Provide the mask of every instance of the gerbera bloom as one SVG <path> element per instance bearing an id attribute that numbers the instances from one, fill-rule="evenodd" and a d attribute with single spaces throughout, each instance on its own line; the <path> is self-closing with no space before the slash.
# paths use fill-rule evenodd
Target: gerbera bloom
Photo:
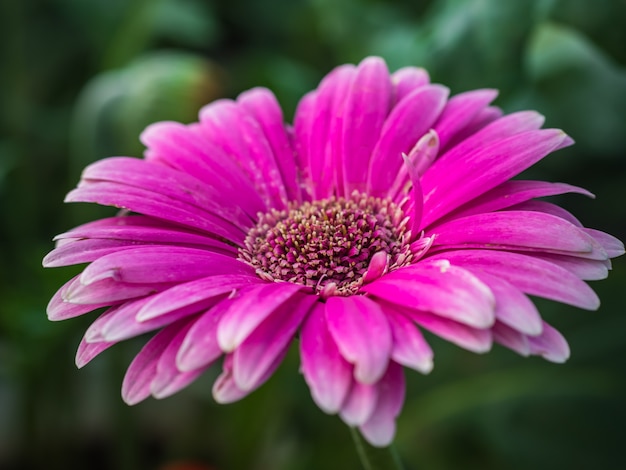
<path id="1" fill-rule="evenodd" d="M 561 130 L 541 129 L 543 118 L 533 111 L 505 115 L 490 104 L 496 96 L 495 90 L 477 90 L 450 97 L 447 87 L 430 83 L 426 71 L 408 66 L 391 74 L 381 58 L 369 58 L 357 65 L 339 66 L 299 103 L 292 126 L 286 125 L 275 97 L 267 89 L 253 89 L 232 100 L 217 100 L 200 111 L 198 124 L 163 122 L 149 126 L 140 137 L 146 148 L 143 159 L 120 157 L 104 159 L 85 168 L 79 186 L 67 195 L 67 202 L 92 202 L 124 209 L 118 216 L 88 223 L 56 237 L 57 246 L 44 260 L 45 267 L 90 263 L 55 294 L 47 309 L 50 320 L 62 320 L 106 307 L 86 332 L 76 355 L 78 368 L 117 342 L 158 329 L 129 366 L 122 387 L 123 399 L 131 405 L 151 396 L 162 398 L 181 390 L 222 357 L 223 371 L 212 388 L 215 399 L 222 404 L 238 400 L 259 387 L 278 367 L 294 339 L 299 342 L 301 369 L 316 404 L 326 413 L 336 413 L 375 446 L 390 444 L 405 394 L 404 366 L 426 374 L 433 368 L 433 353 L 422 334 L 423 329 L 471 351 L 482 353 L 499 343 L 523 355 L 539 355 L 553 362 L 565 361 L 570 353 L 563 337 L 542 319 L 528 295 L 542 297 L 593 311 L 600 305 L 597 296 L 584 281 L 605 278 L 612 258 L 623 253 L 623 245 L 610 235 L 586 228 L 566 210 L 537 198 L 572 192 L 591 196 L 587 190 L 565 184 L 511 179 L 547 155 L 573 143 Z"/>

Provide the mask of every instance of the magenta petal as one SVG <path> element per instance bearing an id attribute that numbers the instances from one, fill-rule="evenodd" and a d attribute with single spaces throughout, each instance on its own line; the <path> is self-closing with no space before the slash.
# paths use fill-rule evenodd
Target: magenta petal
<path id="1" fill-rule="evenodd" d="M 284 185 L 271 146 L 266 137 L 260 124 L 244 108 L 231 100 L 216 100 L 202 109 L 199 114 L 202 127 L 208 140 L 234 158 L 259 191 L 268 207 L 284 208 L 287 199 Z"/>
<path id="2" fill-rule="evenodd" d="M 48 304 L 46 311 L 49 320 L 54 321 L 59 321 L 79 316 L 92 311 L 98 308 L 108 306 L 114 303 L 105 301 L 98 304 L 75 304 L 67 301 L 67 293 L 81 284 L 79 280 L 80 274 L 62 286 L 53 296 Z"/>
<path id="3" fill-rule="evenodd" d="M 557 265 L 571 272 L 583 280 L 598 280 L 605 279 L 608 275 L 610 264 L 610 260 L 596 260 L 564 255 L 552 254 L 547 253 L 535 254 L 534 252 L 533 257 L 541 259 Z"/>
<path id="4" fill-rule="evenodd" d="M 165 195 L 144 188 L 127 186 L 122 184 L 104 181 L 91 182 L 91 180 L 71 191 L 65 198 L 65 202 L 91 202 L 107 206 L 111 206 L 154 217 L 219 236 L 236 243 L 241 243 L 245 237 L 245 229 L 235 225 L 185 202 L 170 198 Z"/>
<path id="5" fill-rule="evenodd" d="M 497 90 L 487 89 L 469 91 L 453 96 L 446 105 L 434 129 L 439 134 L 442 149 L 447 148 L 449 143 L 454 137 L 457 134 L 467 126 L 479 112 L 483 110 L 496 98 L 498 94 Z"/>
<path id="6" fill-rule="evenodd" d="M 413 310 L 402 309 L 402 313 L 422 327 L 431 332 L 465 349 L 478 353 L 483 353 L 489 351 L 492 345 L 492 338 L 491 329 L 481 329 L 473 328 L 455 321 L 425 312 L 421 312 Z"/>
<path id="7" fill-rule="evenodd" d="M 107 342 L 89 343 L 83 338 L 80 343 L 76 354 L 75 361 L 77 368 L 82 368 L 102 352 L 106 350 L 115 344 L 118 344 L 115 342 Z"/>
<path id="8" fill-rule="evenodd" d="M 518 174 L 550 153 L 569 144 L 571 140 L 560 130 L 547 129 L 543 130 L 524 132 L 481 147 L 465 155 L 462 161 L 449 161 L 442 157 L 423 175 L 422 184 L 424 194 L 425 212 L 423 227 L 427 227 L 442 216 Z"/>
<path id="9" fill-rule="evenodd" d="M 497 321 L 492 329 L 494 341 L 512 350 L 525 357 L 530 355 L 531 351 L 529 342 L 527 336 L 517 330 L 510 327 Z"/>
<path id="10" fill-rule="evenodd" d="M 361 290 L 382 299 L 411 309 L 427 311 L 479 328 L 485 328 L 491 326 L 495 320 L 494 312 L 495 300 L 489 288 L 476 277 L 464 269 L 441 260 L 436 262 L 428 261 L 421 262 L 392 272 L 368 285 L 363 286 Z"/>
<path id="11" fill-rule="evenodd" d="M 457 265 L 463 266 L 467 269 L 473 271 L 479 270 L 500 278 L 512 284 L 520 290 L 528 294 L 546 298 L 593 311 L 599 307 L 599 299 L 590 287 L 569 271 L 557 265 L 532 256 L 515 253 L 484 250 L 461 250 L 434 255 L 433 258 L 444 258 Z"/>
<path id="12" fill-rule="evenodd" d="M 589 253 L 593 251 L 594 240 L 577 227 L 558 217 L 538 212 L 528 211 L 506 211 L 478 214 L 455 219 L 434 228 L 432 232 L 427 232 L 428 236 L 436 234 L 432 247 L 486 247 L 490 249 L 535 250 L 556 252 Z"/>
<path id="13" fill-rule="evenodd" d="M 180 371 L 177 367 L 176 359 L 179 350 L 189 330 L 195 321 L 188 321 L 184 325 L 176 334 L 165 348 L 157 363 L 156 369 L 156 373 L 150 384 L 150 391 L 153 396 L 158 399 L 164 398 L 170 396 L 188 385 L 200 376 L 207 367 L 197 369 L 192 371 Z"/>
<path id="14" fill-rule="evenodd" d="M 239 400 L 250 393 L 250 391 L 242 391 L 236 384 L 233 377 L 232 362 L 233 362 L 232 353 L 224 357 L 223 371 L 214 383 L 212 391 L 213 396 L 216 402 L 222 404 L 232 403 Z"/>
<path id="15" fill-rule="evenodd" d="M 329 332 L 325 316 L 325 303 L 316 303 L 303 325 L 300 337 L 300 352 L 302 367 L 302 372 L 316 404 L 325 412 L 331 414 L 337 413 L 341 408 L 349 389 L 352 379 L 352 367 L 341 355 L 338 348 Z"/>
<path id="16" fill-rule="evenodd" d="M 394 90 L 395 103 L 397 104 L 401 101 L 408 95 L 417 89 L 422 87 L 430 83 L 430 78 L 428 73 L 425 69 L 416 67 L 406 67 L 399 69 L 391 75 L 391 80 Z"/>
<path id="17" fill-rule="evenodd" d="M 522 333 L 529 335 L 537 335 L 541 333 L 542 329 L 542 320 L 536 307 L 532 301 L 518 289 L 508 282 L 499 277 L 494 276 L 482 271 L 475 271 L 476 276 L 488 286 L 495 296 L 496 302 L 495 314 L 498 321 L 496 323 L 503 323 L 512 328 Z"/>
<path id="18" fill-rule="evenodd" d="M 204 129 L 198 124 L 192 124 L 187 126 L 173 122 L 158 122 L 147 127 L 141 135 L 140 140 L 149 148 L 145 153 L 146 160 L 157 162 L 193 176 L 197 178 L 221 194 L 223 199 L 227 201 L 237 201 L 237 205 L 250 217 L 254 217 L 259 211 L 264 211 L 266 207 L 252 182 L 244 173 L 239 165 L 229 157 L 224 150 L 208 140 Z"/>
<path id="19" fill-rule="evenodd" d="M 157 372 L 157 365 L 161 355 L 168 345 L 180 330 L 181 324 L 175 324 L 163 329 L 148 341 L 131 363 L 125 375 L 122 386 L 122 396 L 125 402 L 130 405 L 136 404 L 142 401 L 150 395 L 150 384 Z"/>
<path id="20" fill-rule="evenodd" d="M 176 362 L 177 368 L 181 371 L 190 371 L 202 368 L 210 364 L 223 354 L 217 340 L 217 328 L 220 320 L 232 301 L 231 299 L 225 299 L 204 313 L 196 320 L 187 333 L 178 351 Z"/>
<path id="21" fill-rule="evenodd" d="M 413 322 L 402 315 L 385 306 L 382 306 L 391 327 L 393 339 L 393 346 L 391 355 L 391 359 L 397 363 L 414 369 L 425 374 L 429 373 L 433 367 L 433 352 L 420 331 Z"/>
<path id="22" fill-rule="evenodd" d="M 604 232 L 598 230 L 587 228 L 582 229 L 597 241 L 603 248 L 606 252 L 609 258 L 619 257 L 625 253 L 624 244 L 620 240 L 613 236 Z"/>
<path id="23" fill-rule="evenodd" d="M 388 369 L 386 373 L 377 385 L 378 391 L 378 400 L 374 411 L 366 423 L 360 426 L 359 429 L 367 441 L 374 446 L 383 447 L 390 445 L 394 438 L 396 427 L 396 419 L 400 412 L 405 398 L 405 382 L 403 368 L 394 362 L 390 362 Z"/>
<path id="24" fill-rule="evenodd" d="M 379 380 L 386 369 L 391 351 L 392 343 L 391 332 L 388 321 L 379 305 L 365 296 L 353 296 L 351 297 L 332 297 L 327 300 L 326 307 L 326 318 L 329 330 L 343 357 L 355 366 L 354 371 L 354 376 L 356 380 L 364 384 L 372 384 Z"/>
<path id="25" fill-rule="evenodd" d="M 137 314 L 137 321 L 144 322 L 183 308 L 201 304 L 209 299 L 222 294 L 231 294 L 235 291 L 251 285 L 262 284 L 265 282 L 254 276 L 235 274 L 221 274 L 207 277 L 176 285 L 151 297 Z"/>
<path id="26" fill-rule="evenodd" d="M 172 246 L 140 246 L 134 248 L 106 255 L 92 262 L 83 272 L 81 276 L 81 283 L 88 285 L 106 279 L 112 279 L 119 282 L 134 283 L 157 283 L 184 282 L 212 275 L 223 274 L 254 274 L 253 268 L 231 256 L 220 254 L 201 249 Z"/>
<path id="27" fill-rule="evenodd" d="M 242 289 L 231 303 L 219 323 L 217 334 L 219 344 L 223 351 L 228 352 L 234 351 L 253 331 L 261 323 L 275 310 L 299 291 L 304 286 L 290 283 L 265 283 L 263 284 Z"/>
<path id="28" fill-rule="evenodd" d="M 569 358 L 570 354 L 569 346 L 566 340 L 558 331 L 544 321 L 542 334 L 538 336 L 532 336 L 528 337 L 531 353 L 532 354 L 540 355 L 546 360 L 557 363 L 563 363 Z"/>
<path id="29" fill-rule="evenodd" d="M 269 315 L 264 321 L 259 324 L 235 350 L 233 354 L 233 374 L 235 382 L 239 389 L 249 391 L 257 388 L 271 373 L 282 359 L 284 352 L 288 347 L 301 323 L 313 305 L 318 300 L 316 296 L 299 294 L 290 298 Z"/>
<path id="30" fill-rule="evenodd" d="M 402 165 L 402 154 L 408 154 L 422 136 L 428 132 L 444 107 L 449 90 L 441 85 L 430 85 L 418 89 L 408 96 L 391 111 L 382 128 L 380 138 L 373 149 L 368 180 L 369 192 L 375 196 L 386 196 Z"/>
<path id="31" fill-rule="evenodd" d="M 370 417 L 374 411 L 378 400 L 378 389 L 377 384 L 373 384 L 369 385 L 360 383 L 358 381 L 354 381 L 347 397 L 343 404 L 339 414 L 342 420 L 350 426 L 358 426 L 364 424 Z"/>
<path id="32" fill-rule="evenodd" d="M 362 61 L 358 67 L 346 99 L 341 136 L 342 170 L 344 187 L 343 194 L 348 196 L 354 190 L 365 191 L 368 175 L 369 162 L 382 130 L 391 105 L 392 91 L 390 77 L 385 63 L 381 58 L 371 57 Z"/>
<path id="33" fill-rule="evenodd" d="M 67 302 L 73 304 L 91 305 L 95 308 L 104 305 L 112 305 L 123 301 L 154 294 L 171 287 L 171 283 L 158 283 L 148 284 L 128 283 L 118 282 L 110 278 L 106 278 L 88 285 L 81 284 L 79 275 L 78 282 L 72 284 L 64 294 L 63 299 Z"/>
<path id="34" fill-rule="evenodd" d="M 285 127 L 281 108 L 272 92 L 264 88 L 254 88 L 238 96 L 237 100 L 257 121 L 261 127 L 270 145 L 284 185 L 286 190 L 288 200 L 300 200 L 300 189 L 297 183 L 294 151 L 288 138 Z"/>

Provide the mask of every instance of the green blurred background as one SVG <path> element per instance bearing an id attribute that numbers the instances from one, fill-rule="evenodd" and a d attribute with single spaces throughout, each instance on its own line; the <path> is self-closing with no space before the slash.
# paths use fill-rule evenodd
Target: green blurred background
<path id="1" fill-rule="evenodd" d="M 146 338 L 117 345 L 79 372 L 73 365 L 75 349 L 92 316 L 54 324 L 47 321 L 44 307 L 52 294 L 76 269 L 42 270 L 40 260 L 51 248 L 53 235 L 111 211 L 97 207 L 62 205 L 63 195 L 76 184 L 83 165 L 109 155 L 141 155 L 138 133 L 147 123 L 168 118 L 190 123 L 203 103 L 259 85 L 270 86 L 283 104 L 289 121 L 299 97 L 334 66 L 373 54 L 384 56 L 392 70 L 408 64 L 428 67 L 434 81 L 449 85 L 454 93 L 477 87 L 496 87 L 502 91 L 497 103 L 507 111 L 532 107 L 547 115 L 547 125 L 563 128 L 574 137 L 578 145 L 554 155 L 529 172 L 533 177 L 582 185 L 598 195 L 595 201 L 576 195 L 557 200 L 587 224 L 626 239 L 626 0 L 264 0 L 203 1 L 199 0 L 30 0 L 0 2 L 0 468 L 4 470 L 49 469 L 272 469 L 360 469 L 347 428 L 335 417 L 326 416 L 314 406 L 300 373 L 294 350 L 272 380 L 242 402 L 227 406 L 214 405 L 209 391 L 216 370 L 174 397 L 127 407 L 119 394 L 123 371 Z M 623 469 L 626 413 L 626 317 L 623 313 L 626 261 L 617 259 L 610 279 L 594 285 L 604 304 L 595 314 L 541 300 L 542 313 L 569 338 L 573 354 L 567 365 L 554 365 L 537 358 L 523 359 L 500 347 L 480 357 L 433 338 L 437 367 L 428 377 L 409 371 L 406 405 L 398 423 L 397 447 L 408 469 Z"/>

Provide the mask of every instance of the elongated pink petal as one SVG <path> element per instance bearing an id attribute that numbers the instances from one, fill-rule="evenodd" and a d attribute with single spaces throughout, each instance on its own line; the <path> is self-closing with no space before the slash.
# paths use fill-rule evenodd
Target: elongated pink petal
<path id="1" fill-rule="evenodd" d="M 437 234 L 432 246 L 444 248 L 453 247 L 483 247 L 492 249 L 511 250 L 538 250 L 548 252 L 570 252 L 574 255 L 593 253 L 595 241 L 577 227 L 562 219 L 551 215 L 532 211 L 505 211 L 499 212 L 477 214 L 456 219 L 434 228 L 432 234 L 429 230 L 428 235 Z"/>
<path id="2" fill-rule="evenodd" d="M 342 355 L 346 360 L 354 365 L 354 376 L 356 380 L 364 384 L 371 384 L 379 380 L 386 369 L 391 352 L 392 340 L 389 324 L 383 312 L 377 303 L 363 296 L 353 296 L 351 297 L 332 297 L 327 300 L 326 307 L 326 319 L 329 330 Z"/>
<path id="3" fill-rule="evenodd" d="M 432 350 L 415 324 L 403 315 L 398 313 L 387 306 L 382 306 L 391 327 L 393 339 L 393 347 L 391 355 L 391 359 L 397 363 L 414 369 L 425 374 L 429 373 L 433 367 L 433 359 L 434 355 Z"/>
<path id="4" fill-rule="evenodd" d="M 194 323 L 186 334 L 181 344 L 176 357 L 176 365 L 179 370 L 184 372 L 199 369 L 207 366 L 223 354 L 217 340 L 217 329 L 219 322 L 230 305 L 233 300 L 228 298 L 223 300 L 202 314 Z"/>
<path id="5" fill-rule="evenodd" d="M 199 304 L 213 297 L 223 294 L 232 294 L 241 289 L 252 285 L 263 284 L 262 280 L 254 276 L 235 274 L 219 274 L 176 285 L 152 296 L 145 304 L 137 314 L 136 319 L 141 322 L 149 320 L 183 308 Z"/>
<path id="6" fill-rule="evenodd" d="M 76 286 L 80 286 L 79 275 L 73 278 L 61 287 L 53 296 L 48 304 L 46 311 L 49 320 L 54 321 L 59 321 L 79 316 L 92 311 L 98 308 L 108 306 L 115 302 L 105 301 L 100 303 L 90 304 L 75 304 L 67 301 L 69 291 L 73 290 Z"/>
<path id="7" fill-rule="evenodd" d="M 300 294 L 291 297 L 274 311 L 261 323 L 246 338 L 235 350 L 233 354 L 233 375 L 236 385 L 242 390 L 252 390 L 257 388 L 266 378 L 268 371 L 273 370 L 293 339 L 296 332 L 306 315 L 317 300 L 316 296 Z"/>
<path id="8" fill-rule="evenodd" d="M 397 363 L 391 362 L 386 373 L 377 385 L 378 393 L 378 398 L 375 410 L 370 417 L 367 422 L 360 426 L 359 429 L 367 441 L 371 444 L 378 447 L 384 447 L 390 445 L 394 438 L 396 427 L 395 423 L 403 405 L 405 394 L 405 382 L 403 369 Z"/>
<path id="9" fill-rule="evenodd" d="M 452 210 L 480 195 L 518 174 L 550 153 L 571 143 L 571 139 L 560 130 L 547 129 L 520 133 L 484 146 L 465 155 L 462 161 L 455 161 L 452 168 L 449 162 L 442 157 L 422 177 L 422 185 L 424 193 L 425 213 L 422 227 L 426 227 Z"/>
<path id="10" fill-rule="evenodd" d="M 254 117 L 261 127 L 272 149 L 276 164 L 279 169 L 282 181 L 286 191 L 287 200 L 301 200 L 299 187 L 297 183 L 294 151 L 288 138 L 285 127 L 281 108 L 272 92 L 264 88 L 254 88 L 238 96 L 237 101 Z"/>
<path id="11" fill-rule="evenodd" d="M 207 139 L 225 151 L 239 164 L 262 196 L 268 207 L 284 208 L 287 197 L 278 167 L 271 146 L 266 137 L 260 124 L 244 108 L 229 100 L 218 100 L 202 108 L 199 114 L 201 124 L 205 130 Z"/>
<path id="12" fill-rule="evenodd" d="M 226 273 L 233 274 L 250 274 L 254 272 L 252 268 L 233 257 L 195 248 L 154 246 L 141 246 L 109 254 L 94 261 L 84 270 L 81 276 L 81 283 L 87 285 L 106 279 L 112 279 L 119 282 L 134 283 L 157 283 L 184 282 L 208 276 Z"/>
<path id="13" fill-rule="evenodd" d="M 404 99 L 408 95 L 417 89 L 429 84 L 430 82 L 430 78 L 428 73 L 425 69 L 416 67 L 404 67 L 392 73 L 391 78 L 392 86 L 393 84 L 394 96 L 396 105 Z"/>
<path id="14" fill-rule="evenodd" d="M 174 336 L 169 343 L 164 349 L 157 362 L 155 375 L 150 383 L 150 392 L 155 398 L 160 399 L 170 396 L 188 385 L 195 380 L 205 371 L 206 367 L 200 368 L 190 371 L 181 371 L 177 368 L 177 364 L 176 360 L 178 352 L 190 328 L 195 324 L 193 320 L 186 322 Z"/>
<path id="15" fill-rule="evenodd" d="M 245 233 L 243 229 L 185 202 L 171 198 L 144 188 L 133 187 L 113 182 L 103 181 L 85 183 L 66 195 L 65 202 L 91 202 L 107 206 L 111 206 L 154 217 L 219 236 L 235 243 L 242 243 Z"/>
<path id="16" fill-rule="evenodd" d="M 367 58 L 360 63 L 357 69 L 346 99 L 340 143 L 342 156 L 343 195 L 350 195 L 354 190 L 361 191 L 366 191 L 369 163 L 391 106 L 392 90 L 390 78 L 385 62 L 379 58 Z"/>
<path id="17" fill-rule="evenodd" d="M 563 336 L 555 329 L 544 321 L 542 335 L 528 337 L 531 353 L 532 354 L 540 355 L 546 360 L 557 363 L 563 363 L 569 358 L 570 354 L 569 345 Z"/>
<path id="18" fill-rule="evenodd" d="M 419 88 L 410 95 L 403 99 L 401 103 L 393 109 L 381 130 L 381 135 L 373 151 L 368 180 L 368 192 L 376 196 L 386 196 L 396 176 L 402 165 L 402 153 L 408 154 L 422 136 L 428 132 L 444 107 L 449 90 L 439 85 L 430 85 Z"/>
<path id="19" fill-rule="evenodd" d="M 475 116 L 483 110 L 496 98 L 498 94 L 497 90 L 488 89 L 470 91 L 453 96 L 447 103 L 434 128 L 439 136 L 442 149 L 447 149 L 450 141 L 461 131 L 472 122 Z"/>
<path id="20" fill-rule="evenodd" d="M 369 385 L 360 383 L 357 381 L 353 381 L 350 391 L 343 404 L 339 414 L 342 420 L 347 424 L 354 427 L 364 424 L 371 416 L 375 409 L 378 398 L 378 389 L 377 384 L 373 384 Z"/>
<path id="21" fill-rule="evenodd" d="M 118 343 L 114 342 L 107 342 L 89 343 L 83 338 L 80 343 L 76 354 L 75 361 L 76 366 L 80 369 L 90 362 L 102 352 L 108 349 L 112 346 Z"/>
<path id="22" fill-rule="evenodd" d="M 261 323 L 275 310 L 304 287 L 290 283 L 268 283 L 243 289 L 238 293 L 235 301 L 231 302 L 229 308 L 224 314 L 218 326 L 217 335 L 219 345 L 226 352 L 234 351 L 254 330 Z"/>
<path id="23" fill-rule="evenodd" d="M 590 287 L 569 271 L 557 265 L 538 258 L 517 253 L 482 250 L 462 250 L 433 255 L 433 258 L 441 258 L 449 260 L 451 263 L 463 266 L 469 270 L 478 272 L 479 270 L 500 278 L 512 284 L 523 292 L 576 306 L 583 309 L 594 310 L 599 307 L 599 299 Z"/>
<path id="24" fill-rule="evenodd" d="M 530 355 L 531 350 L 528 337 L 516 329 L 510 327 L 503 323 L 497 322 L 492 329 L 494 341 L 512 350 L 525 357 Z"/>
<path id="25" fill-rule="evenodd" d="M 341 355 L 338 348 L 328 330 L 325 314 L 325 303 L 316 303 L 303 325 L 300 337 L 300 354 L 302 365 L 302 372 L 311 392 L 314 402 L 326 413 L 333 414 L 339 411 L 345 399 L 352 381 L 352 367 Z"/>
<path id="26" fill-rule="evenodd" d="M 495 297 L 495 314 L 497 319 L 497 323 L 502 323 L 522 333 L 529 335 L 537 335 L 541 333 L 542 327 L 542 321 L 539 313 L 533 302 L 517 288 L 508 282 L 499 277 L 494 276 L 482 271 L 474 271 L 476 276 L 489 287 Z"/>
<path id="27" fill-rule="evenodd" d="M 612 258 L 620 256 L 625 253 L 624 244 L 620 240 L 613 236 L 604 232 L 598 230 L 587 228 L 582 229 L 588 234 L 594 238 L 604 249 L 609 257 Z"/>
<path id="28" fill-rule="evenodd" d="M 486 285 L 468 271 L 458 266 L 453 266 L 443 260 L 435 262 L 423 262 L 397 270 L 370 284 L 363 286 L 361 290 L 386 301 L 416 310 L 428 311 L 478 328 L 485 328 L 491 326 L 495 320 L 494 312 L 495 304 L 494 296 Z"/>
<path id="29" fill-rule="evenodd" d="M 553 183 L 540 181 L 518 180 L 511 180 L 503 183 L 491 190 L 471 201 L 457 210 L 450 214 L 450 217 L 458 218 L 476 214 L 492 212 L 511 207 L 534 198 L 558 195 L 568 193 L 576 193 L 585 195 L 589 197 L 594 197 L 594 195 L 583 188 L 578 187 L 562 183 Z"/>
<path id="30" fill-rule="evenodd" d="M 467 350 L 478 353 L 484 353 L 490 350 L 492 345 L 492 336 L 491 329 L 478 329 L 466 325 L 440 316 L 414 310 L 402 309 L 402 313 L 422 327 L 431 332 Z"/>
<path id="31" fill-rule="evenodd" d="M 251 392 L 240 390 L 234 381 L 232 367 L 232 353 L 224 357 L 223 371 L 214 383 L 212 391 L 213 397 L 217 403 L 224 404 L 231 403 L 239 400 L 249 394 Z"/>
<path id="32" fill-rule="evenodd" d="M 557 265 L 571 272 L 583 280 L 598 280 L 605 279 L 608 275 L 610 264 L 610 260 L 597 260 L 582 258 L 574 256 L 560 255 L 548 253 L 544 254 L 533 253 L 533 257 L 541 259 Z"/>
<path id="33" fill-rule="evenodd" d="M 82 305 L 91 305 L 97 308 L 103 305 L 113 305 L 120 302 L 157 293 L 171 287 L 172 283 L 155 283 L 147 284 L 118 282 L 110 278 L 106 278 L 96 282 L 86 285 L 80 282 L 82 275 L 78 277 L 78 281 L 72 284 L 63 295 L 63 300 L 68 303 Z"/>
<path id="34" fill-rule="evenodd" d="M 84 224 L 62 234 L 56 236 L 54 240 L 75 239 L 97 239 L 116 240 L 137 243 L 164 244 L 174 244 L 186 246 L 199 246 L 218 251 L 224 251 L 234 253 L 238 252 L 235 247 L 224 242 L 224 241 L 168 224 L 160 220 L 138 215 L 130 215 L 107 218 Z"/>
<path id="35" fill-rule="evenodd" d="M 192 124 L 188 126 L 173 122 L 159 122 L 146 127 L 139 139 L 149 148 L 145 153 L 146 160 L 155 162 L 194 176 L 221 193 L 226 200 L 236 200 L 243 211 L 251 217 L 267 208 L 259 195 L 252 182 L 237 163 L 230 158 L 225 151 L 207 138 L 205 130 L 198 124 Z"/>
<path id="36" fill-rule="evenodd" d="M 145 399 L 150 395 L 150 384 L 157 372 L 157 364 L 163 352 L 172 340 L 180 330 L 182 324 L 173 324 L 163 329 L 147 342 L 131 363 L 125 375 L 122 386 L 122 397 L 127 404 L 132 405 L 136 404 Z"/>

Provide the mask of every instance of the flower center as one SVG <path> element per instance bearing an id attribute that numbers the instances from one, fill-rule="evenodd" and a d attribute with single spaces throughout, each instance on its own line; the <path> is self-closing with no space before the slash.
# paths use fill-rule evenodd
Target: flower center
<path id="1" fill-rule="evenodd" d="M 324 295 L 351 295 L 357 292 L 365 279 L 370 280 L 386 272 L 408 264 L 412 257 L 408 241 L 409 236 L 403 211 L 395 204 L 389 200 L 371 197 L 355 191 L 349 198 L 331 198 L 298 204 L 291 203 L 288 210 L 273 210 L 260 216 L 257 225 L 249 231 L 245 240 L 245 248 L 240 249 L 240 258 L 255 268 L 260 277 L 274 281 L 287 281 L 311 287 L 315 292 Z"/>

